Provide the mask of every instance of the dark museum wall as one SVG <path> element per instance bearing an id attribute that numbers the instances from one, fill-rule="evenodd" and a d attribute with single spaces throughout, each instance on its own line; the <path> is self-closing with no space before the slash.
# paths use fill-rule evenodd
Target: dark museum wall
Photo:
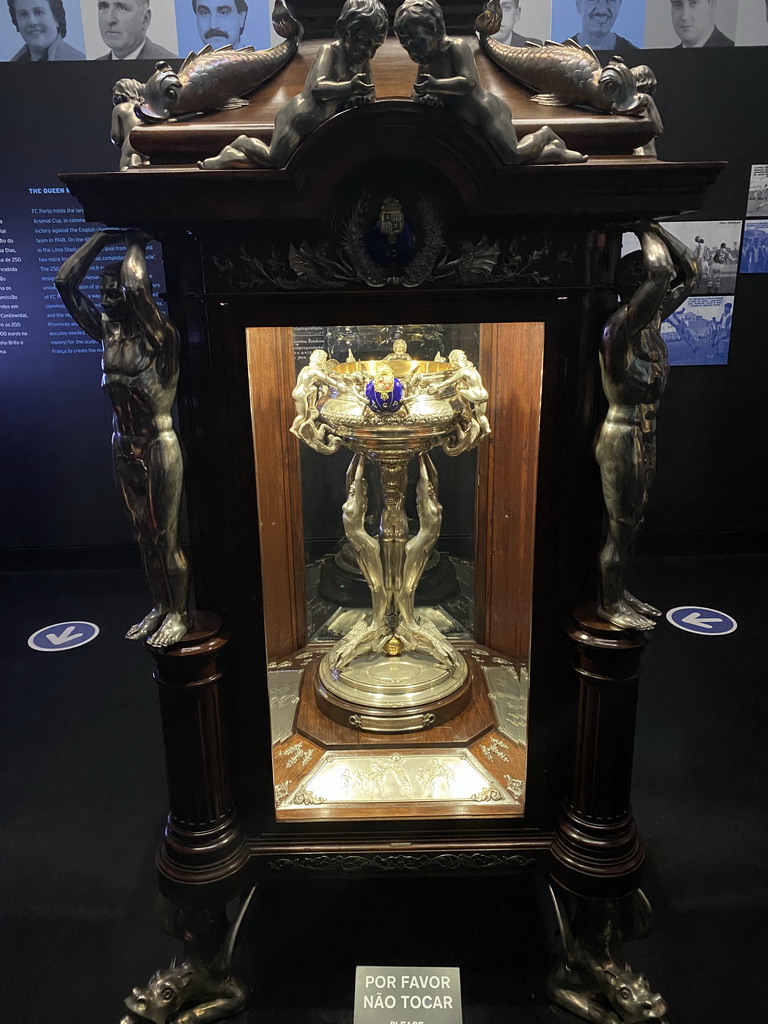
<path id="1" fill-rule="evenodd" d="M 112 480 L 109 445 L 110 411 L 99 390 L 100 358 L 96 345 L 69 323 L 51 285 L 57 266 L 91 233 L 79 216 L 77 204 L 59 187 L 58 172 L 117 169 L 118 152 L 109 142 L 110 95 L 115 79 L 126 74 L 146 81 L 154 67 L 151 61 L 130 61 L 116 73 L 110 61 L 68 61 L 32 64 L 8 59 L 20 42 L 3 7 L 0 19 L 0 88 L 5 99 L 0 162 L 0 421 L 4 458 L 4 499 L 0 507 L 0 543 L 9 565 L 23 568 L 33 550 L 54 568 L 63 553 L 128 545 L 131 537 Z M 647 521 L 646 542 L 678 549 L 766 550 L 766 523 L 756 483 L 768 461 L 768 431 L 757 411 L 764 395 L 765 271 L 737 274 L 727 364 L 674 366 L 660 413 L 658 474 Z M 659 79 L 657 99 L 666 127 L 658 148 L 661 159 L 729 161 L 704 210 L 686 216 L 695 221 L 745 220 L 752 165 L 768 164 L 766 46 L 740 45 L 720 48 L 647 50 L 633 57 L 632 63 L 648 62 Z M 312 34 L 332 26 L 338 6 L 306 0 L 294 5 Z M 444 3 L 451 30 L 468 32 L 482 4 Z M 160 264 L 154 261 L 153 278 L 161 283 Z"/>

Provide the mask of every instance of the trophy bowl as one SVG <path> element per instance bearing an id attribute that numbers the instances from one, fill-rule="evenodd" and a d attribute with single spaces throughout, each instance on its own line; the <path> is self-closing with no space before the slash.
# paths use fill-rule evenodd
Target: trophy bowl
<path id="1" fill-rule="evenodd" d="M 437 497 L 437 473 L 428 452 L 439 445 L 451 456 L 471 450 L 490 432 L 485 411 L 488 396 L 476 369 L 460 349 L 451 353 L 448 361 L 402 359 L 396 350 L 383 360 L 350 360 L 340 365 L 317 349 L 299 374 L 293 394 L 297 410 L 291 432 L 316 450 L 327 455 L 345 446 L 354 454 L 345 480 L 347 497 L 341 511 L 345 534 L 371 592 L 372 615 L 359 621 L 321 660 L 314 690 L 321 710 L 334 720 L 366 731 L 389 732 L 413 731 L 440 724 L 460 713 L 471 697 L 467 663 L 434 625 L 415 612 L 415 589 L 441 530 L 442 508 Z M 368 462 L 379 476 L 383 504 L 378 538 L 366 532 L 367 486 L 363 470 Z M 419 478 L 415 489 L 419 530 L 410 537 L 405 505 L 409 461 L 419 458 Z"/>
<path id="2" fill-rule="evenodd" d="M 372 457 L 378 452 L 411 457 L 439 445 L 444 437 L 450 434 L 458 413 L 448 396 L 440 397 L 427 394 L 426 388 L 446 379 L 450 365 L 444 362 L 413 360 L 391 360 L 384 365 L 391 370 L 395 382 L 419 380 L 423 386 L 404 402 L 401 389 L 392 399 L 395 409 L 383 407 L 380 411 L 370 406 L 359 383 L 361 377 L 374 382 L 379 360 L 343 362 L 332 371 L 345 383 L 352 381 L 353 387 L 329 396 L 318 403 L 321 418 L 346 447 L 362 455 Z"/>

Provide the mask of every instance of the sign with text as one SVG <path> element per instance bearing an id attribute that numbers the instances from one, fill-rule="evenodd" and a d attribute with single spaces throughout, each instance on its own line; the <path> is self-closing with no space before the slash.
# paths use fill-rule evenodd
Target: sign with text
<path id="1" fill-rule="evenodd" d="M 413 967 L 362 967 L 357 967 L 355 991 L 354 1024 L 461 1024 L 462 1016 L 459 968 Z"/>

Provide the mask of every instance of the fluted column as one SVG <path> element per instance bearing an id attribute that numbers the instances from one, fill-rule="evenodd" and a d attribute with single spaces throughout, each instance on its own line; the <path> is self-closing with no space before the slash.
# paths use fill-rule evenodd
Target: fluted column
<path id="1" fill-rule="evenodd" d="M 643 633 L 623 630 L 597 618 L 595 604 L 578 607 L 567 631 L 575 646 L 574 670 L 578 687 L 578 714 L 572 772 L 567 797 L 558 823 L 552 851 L 554 859 L 552 876 L 559 885 L 575 894 L 606 899 L 617 898 L 638 888 L 644 855 L 630 806 L 636 711 L 642 652 L 647 639 Z"/>
<path id="2" fill-rule="evenodd" d="M 223 706 L 223 658 L 229 639 L 216 615 L 198 612 L 193 629 L 179 644 L 164 652 L 154 651 L 165 752 L 170 812 L 157 860 L 163 891 L 175 901 L 190 897 L 191 887 L 204 886 L 207 899 L 224 892 L 234 894 L 244 885 L 243 873 L 248 860 L 248 851 L 237 824 L 230 777 L 230 765 Z"/>

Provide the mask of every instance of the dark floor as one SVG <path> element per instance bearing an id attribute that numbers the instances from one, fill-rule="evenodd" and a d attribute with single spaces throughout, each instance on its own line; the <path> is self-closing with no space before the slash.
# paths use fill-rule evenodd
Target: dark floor
<path id="1" fill-rule="evenodd" d="M 3 937 L 1 1024 L 118 1024 L 124 996 L 177 951 L 153 924 L 154 855 L 165 813 L 163 764 L 150 661 L 141 647 L 121 640 L 126 625 L 144 611 L 145 585 L 137 572 L 10 573 L 0 578 L 5 630 L 4 723 L 0 778 L 4 839 L 0 875 Z M 761 556 L 641 559 L 636 566 L 633 590 L 664 608 L 690 603 L 722 609 L 737 618 L 739 629 L 718 639 L 683 633 L 662 621 L 646 654 L 637 743 L 634 807 L 648 853 L 644 887 L 656 906 L 656 931 L 629 949 L 634 967 L 647 973 L 670 1005 L 670 1024 L 724 1024 L 766 1021 L 762 968 L 768 952 L 763 916 L 768 908 L 766 796 L 766 679 L 768 608 L 765 599 L 768 558 Z M 550 956 L 551 920 L 537 907 L 537 885 L 506 880 L 390 880 L 279 883 L 266 887 L 249 917 L 244 948 L 256 969 L 254 1009 L 240 1020 L 263 1024 L 351 1022 L 355 964 L 460 966 L 466 1024 L 523 1024 L 572 1020 L 543 1000 L 543 981 Z M 72 619 L 95 621 L 102 631 L 92 644 L 53 656 L 29 650 L 26 638 L 40 626 Z"/>

